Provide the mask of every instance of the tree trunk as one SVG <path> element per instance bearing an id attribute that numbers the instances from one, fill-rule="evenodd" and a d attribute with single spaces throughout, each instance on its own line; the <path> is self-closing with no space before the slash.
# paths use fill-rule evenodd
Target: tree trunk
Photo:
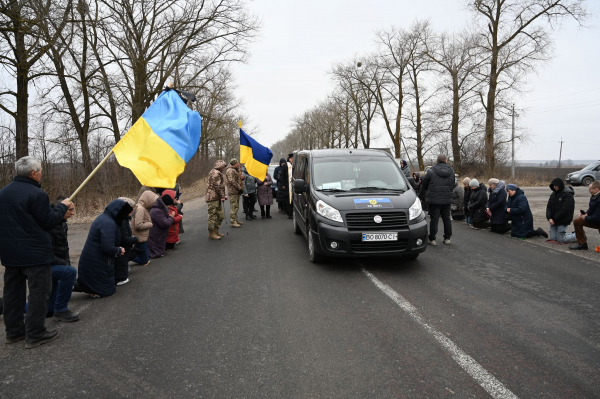
<path id="1" fill-rule="evenodd" d="M 17 29 L 15 36 L 15 46 L 16 44 L 15 54 L 17 63 L 16 66 L 16 80 L 17 86 L 15 127 L 16 129 L 16 159 L 29 155 L 28 146 L 28 88 L 30 67 L 27 57 L 27 51 L 25 43 L 25 36 L 21 30 Z"/>
<path id="2" fill-rule="evenodd" d="M 485 138 L 485 151 L 486 173 L 489 177 L 495 175 L 496 160 L 495 155 L 495 105 L 498 74 L 497 67 L 499 50 L 496 41 L 496 37 L 494 37 L 494 42 L 492 48 L 492 55 L 490 64 L 489 87 L 487 96 L 486 113 Z"/>
<path id="3" fill-rule="evenodd" d="M 452 111 L 451 134 L 451 141 L 453 153 L 454 167 L 455 173 L 461 174 L 461 155 L 458 135 L 459 121 L 460 102 L 459 95 L 459 89 L 458 78 L 457 74 L 453 74 L 453 98 Z"/>

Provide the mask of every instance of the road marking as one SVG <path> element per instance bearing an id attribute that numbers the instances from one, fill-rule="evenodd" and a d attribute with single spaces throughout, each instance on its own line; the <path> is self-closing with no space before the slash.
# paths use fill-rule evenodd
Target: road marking
<path id="1" fill-rule="evenodd" d="M 483 368 L 480 364 L 461 349 L 447 337 L 428 324 L 413 305 L 390 287 L 378 279 L 363 267 L 362 272 L 384 293 L 391 299 L 415 321 L 429 333 L 439 343 L 442 348 L 446 350 L 460 367 L 465 371 L 486 391 L 495 399 L 518 399 L 518 397 L 514 394 L 492 375 Z"/>

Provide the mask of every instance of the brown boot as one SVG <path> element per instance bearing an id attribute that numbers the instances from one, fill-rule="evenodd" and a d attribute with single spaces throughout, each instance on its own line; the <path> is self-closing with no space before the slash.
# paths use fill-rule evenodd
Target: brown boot
<path id="1" fill-rule="evenodd" d="M 220 240 L 221 238 L 222 237 L 216 234 L 216 229 L 214 229 L 209 231 L 209 235 L 208 238 L 214 240 Z"/>
<path id="2" fill-rule="evenodd" d="M 221 238 L 225 236 L 225 235 L 219 232 L 218 229 L 219 228 L 215 229 L 215 233 L 220 237 L 221 237 Z"/>
<path id="3" fill-rule="evenodd" d="M 241 225 L 245 224 L 241 222 L 242 221 L 236 220 L 236 223 L 241 226 Z"/>
<path id="4" fill-rule="evenodd" d="M 242 227 L 241 226 L 241 225 L 234 221 L 234 222 L 231 223 L 231 227 L 236 228 Z"/>

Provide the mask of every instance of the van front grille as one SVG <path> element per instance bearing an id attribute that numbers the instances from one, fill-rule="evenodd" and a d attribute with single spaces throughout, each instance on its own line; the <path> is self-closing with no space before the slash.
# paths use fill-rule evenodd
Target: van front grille
<path id="1" fill-rule="evenodd" d="M 403 228 L 408 226 L 408 219 L 405 212 L 383 212 L 379 213 L 373 212 L 364 213 L 350 213 L 346 214 L 346 222 L 348 229 L 361 230 L 371 230 L 375 229 L 379 230 L 386 229 L 396 229 Z M 382 219 L 381 223 L 376 223 L 373 218 L 378 214 Z"/>

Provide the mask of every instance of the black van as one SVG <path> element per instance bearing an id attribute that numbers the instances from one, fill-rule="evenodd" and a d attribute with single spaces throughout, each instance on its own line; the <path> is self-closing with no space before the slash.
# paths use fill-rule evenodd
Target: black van
<path id="1" fill-rule="evenodd" d="M 425 251 L 427 243 L 427 228 L 424 214 L 418 197 L 392 157 L 384 151 L 352 149 L 328 149 L 326 150 L 300 151 L 295 154 L 293 165 L 293 229 L 296 234 L 304 233 L 308 241 L 309 257 L 312 262 L 317 262 L 326 257 L 341 257 L 402 255 L 406 259 L 416 259 L 421 252 Z"/>

